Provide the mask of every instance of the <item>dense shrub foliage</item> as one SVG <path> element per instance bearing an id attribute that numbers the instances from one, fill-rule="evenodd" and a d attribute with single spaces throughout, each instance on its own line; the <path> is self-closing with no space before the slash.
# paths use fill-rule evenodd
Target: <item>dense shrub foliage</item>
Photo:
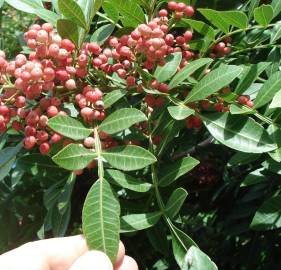
<path id="1" fill-rule="evenodd" d="M 192 270 L 233 269 L 279 269 L 279 263 L 275 260 L 280 244 L 279 237 L 281 200 L 279 175 L 281 170 L 281 134 L 280 125 L 281 99 L 280 42 L 281 34 L 281 1 L 208 1 L 74 0 L 31 1 L 5 0 L 5 13 L 14 8 L 37 17 L 21 38 L 25 42 L 22 51 L 11 57 L 12 49 L 0 51 L 0 150 L 0 229 L 0 247 L 3 251 L 30 239 L 78 233 L 84 233 L 90 248 L 104 251 L 114 262 L 121 233 L 130 254 L 136 257 L 141 269 L 188 269 Z"/>

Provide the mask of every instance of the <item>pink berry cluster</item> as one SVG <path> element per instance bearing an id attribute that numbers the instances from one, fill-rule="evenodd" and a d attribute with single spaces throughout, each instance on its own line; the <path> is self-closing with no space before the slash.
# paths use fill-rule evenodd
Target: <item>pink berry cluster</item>
<path id="1" fill-rule="evenodd" d="M 212 50 L 210 54 L 208 55 L 212 58 L 220 58 L 225 56 L 231 53 L 232 51 L 231 47 L 232 39 L 231 37 L 230 37 L 225 38 L 225 39 L 214 46 L 213 45 Z"/>

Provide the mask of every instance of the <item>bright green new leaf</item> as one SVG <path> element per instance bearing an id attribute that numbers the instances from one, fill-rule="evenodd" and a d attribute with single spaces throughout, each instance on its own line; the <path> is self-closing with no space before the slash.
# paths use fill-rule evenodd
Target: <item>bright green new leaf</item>
<path id="1" fill-rule="evenodd" d="M 181 120 L 185 119 L 189 116 L 195 113 L 195 111 L 194 110 L 187 107 L 183 105 L 184 106 L 172 106 L 168 107 L 168 110 L 171 116 L 176 120 Z"/>
<path id="2" fill-rule="evenodd" d="M 152 187 L 153 186 L 149 183 L 144 182 L 136 178 L 117 170 L 113 170 L 109 169 L 105 171 L 105 178 L 112 184 L 120 186 L 126 189 L 128 189 L 137 192 L 145 192 L 149 191 Z"/>
<path id="3" fill-rule="evenodd" d="M 120 146 L 108 149 L 107 150 L 103 152 L 102 156 L 109 162 L 109 164 L 115 168 L 126 171 L 131 171 L 141 169 L 157 161 L 156 157 L 153 154 L 146 150 L 138 146 L 134 146 L 129 145 L 125 146 Z"/>
<path id="4" fill-rule="evenodd" d="M 166 57 L 165 62 L 167 63 L 163 66 L 158 66 L 155 71 L 154 75 L 156 79 L 160 82 L 164 82 L 170 79 L 176 72 L 181 62 L 182 58 L 182 53 L 180 52 L 176 52 Z"/>
<path id="5" fill-rule="evenodd" d="M 68 170 L 79 170 L 85 168 L 90 162 L 96 158 L 96 153 L 77 144 L 70 144 L 59 152 L 52 158 L 55 163 L 61 167 Z"/>
<path id="6" fill-rule="evenodd" d="M 199 161 L 191 157 L 186 157 L 182 159 L 169 166 L 165 166 L 164 168 L 159 170 L 160 174 L 159 183 L 160 186 L 164 187 L 169 185 L 175 181 L 180 177 L 190 171 L 200 163 Z"/>
<path id="7" fill-rule="evenodd" d="M 259 24 L 263 26 L 267 26 L 270 23 L 273 18 L 274 13 L 273 10 L 272 6 L 268 5 L 262 5 L 262 6 L 255 8 L 254 13 L 254 17 L 255 19 L 258 23 Z"/>
<path id="8" fill-rule="evenodd" d="M 107 93 L 103 98 L 103 100 L 105 108 L 109 108 L 111 106 L 119 100 L 126 95 L 126 91 L 124 90 L 114 90 L 114 91 Z"/>
<path id="9" fill-rule="evenodd" d="M 152 213 L 138 214 L 134 214 L 123 216 L 122 216 L 120 220 L 121 226 L 121 233 L 132 232 L 146 229 L 151 227 L 155 225 L 159 220 L 162 214 L 161 212 L 154 212 Z"/>
<path id="10" fill-rule="evenodd" d="M 61 19 L 57 20 L 57 28 L 58 32 L 62 38 L 66 38 L 71 40 L 78 48 L 79 46 L 79 32 L 78 27 L 75 23 L 70 20 L 66 19 Z"/>
<path id="11" fill-rule="evenodd" d="M 166 205 L 165 210 L 165 211 L 170 218 L 173 219 L 179 212 L 188 194 L 186 190 L 182 188 L 177 188 L 179 189 L 174 190 L 169 199 Z"/>
<path id="12" fill-rule="evenodd" d="M 281 195 L 280 195 L 273 197 L 265 201 L 262 205 L 257 211 L 252 221 L 251 225 L 250 225 L 252 229 L 257 230 L 271 230 L 276 229 L 281 227 Z"/>
<path id="13" fill-rule="evenodd" d="M 275 73 L 267 80 L 259 91 L 257 96 L 254 102 L 254 107 L 255 109 L 259 108 L 263 106 L 272 100 L 276 93 L 280 91 L 281 89 L 281 72 L 279 71 Z"/>
<path id="14" fill-rule="evenodd" d="M 144 113 L 134 108 L 124 108 L 118 110 L 114 112 L 110 115 L 106 117 L 106 118 L 101 124 L 99 127 L 99 130 L 105 132 L 109 134 L 114 134 L 124 130 L 128 128 L 137 123 L 142 122 L 147 120 L 147 119 Z"/>
<path id="15" fill-rule="evenodd" d="M 241 67 L 232 65 L 221 65 L 221 66 L 207 74 L 201 81 L 199 81 L 191 91 L 185 100 L 185 103 L 193 102 L 196 101 L 201 100 L 210 95 L 218 91 L 224 87 L 230 84 L 233 80 L 239 76 L 243 69 Z"/>
<path id="16" fill-rule="evenodd" d="M 58 116 L 51 118 L 48 122 L 48 126 L 53 130 L 58 133 L 66 137 L 70 138 L 74 140 L 80 140 L 84 139 L 90 135 L 94 131 L 91 129 L 87 128 L 79 121 L 73 118 L 66 116 Z"/>
<path id="17" fill-rule="evenodd" d="M 95 182 L 89 192 L 87 196 L 83 207 L 82 220 L 82 225 L 83 233 L 87 241 L 89 248 L 93 250 L 98 250 L 104 252 L 110 258 L 112 262 L 115 262 L 119 247 L 119 240 L 120 222 L 119 218 L 120 214 L 120 207 L 119 203 L 114 194 L 108 182 L 104 179 Z"/>
<path id="18" fill-rule="evenodd" d="M 191 62 L 182 69 L 174 76 L 169 84 L 169 88 L 171 89 L 179 85 L 186 80 L 197 70 L 206 65 L 208 65 L 212 63 L 213 61 L 213 59 L 207 58 L 202 58 Z"/>
<path id="19" fill-rule="evenodd" d="M 86 19 L 81 7 L 79 5 L 75 0 L 58 0 L 58 4 L 60 11 L 66 18 L 80 26 L 85 29 L 87 29 L 87 24 Z"/>
<path id="20" fill-rule="evenodd" d="M 242 152 L 255 153 L 260 153 L 269 152 L 277 148 L 277 145 L 273 142 L 264 128 L 259 124 L 252 119 L 248 117 L 237 115 L 232 115 L 228 113 L 214 113 L 210 114 L 202 115 L 201 116 L 205 125 L 213 137 L 220 142 L 225 145 L 231 148 Z"/>
<path id="21" fill-rule="evenodd" d="M 91 42 L 95 42 L 99 45 L 103 45 L 106 40 L 110 37 L 113 32 L 115 28 L 116 27 L 112 24 L 106 24 L 97 29 L 93 34 L 91 38 Z"/>

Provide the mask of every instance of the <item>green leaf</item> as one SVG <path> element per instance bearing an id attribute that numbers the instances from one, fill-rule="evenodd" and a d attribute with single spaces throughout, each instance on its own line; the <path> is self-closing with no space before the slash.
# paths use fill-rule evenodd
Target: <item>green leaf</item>
<path id="1" fill-rule="evenodd" d="M 271 230 L 276 229 L 281 227 L 281 195 L 280 195 L 273 197 L 265 201 L 262 205 L 257 211 L 254 217 L 250 226 L 252 229 L 257 230 Z"/>
<path id="2" fill-rule="evenodd" d="M 194 110 L 189 108 L 185 106 L 171 106 L 167 108 L 171 116 L 176 120 L 181 120 L 185 119 L 189 116 L 194 114 L 195 112 Z"/>
<path id="3" fill-rule="evenodd" d="M 52 158 L 55 163 L 61 167 L 68 170 L 79 170 L 85 168 L 92 160 L 96 158 L 96 153 L 77 144 L 70 144 L 59 152 Z"/>
<path id="4" fill-rule="evenodd" d="M 190 19 L 181 19 L 176 25 L 176 27 L 188 27 L 188 26 L 192 27 L 193 30 L 199 33 L 205 37 L 211 40 L 214 40 L 215 38 L 215 31 L 212 27 L 205 23 L 204 22 Z"/>
<path id="5" fill-rule="evenodd" d="M 113 91 L 108 93 L 104 96 L 103 100 L 105 108 L 106 109 L 110 107 L 119 100 L 126 95 L 126 91 L 124 90 L 115 90 Z"/>
<path id="6" fill-rule="evenodd" d="M 188 251 L 186 255 L 185 260 L 186 264 L 183 270 L 218 270 L 218 269 L 214 262 L 203 252 L 198 248 L 194 246 L 192 246 Z"/>
<path id="7" fill-rule="evenodd" d="M 87 29 L 87 24 L 86 19 L 83 12 L 81 7 L 79 5 L 75 0 L 58 0 L 58 4 L 60 11 L 66 18 L 80 26 L 85 29 Z"/>
<path id="8" fill-rule="evenodd" d="M 29 13 L 36 14 L 37 7 L 38 8 L 43 8 L 43 5 L 41 0 L 5 0 L 5 2 L 14 8 L 21 11 Z"/>
<path id="9" fill-rule="evenodd" d="M 235 90 L 235 92 L 238 96 L 239 95 L 243 93 L 255 82 L 258 77 L 270 64 L 269 62 L 260 62 L 260 63 L 252 65 L 248 67 L 248 65 L 243 71 L 243 73 Z"/>
<path id="10" fill-rule="evenodd" d="M 238 66 L 230 65 L 221 65 L 221 66 L 214 70 L 209 73 L 200 81 L 195 86 L 186 98 L 185 103 L 188 102 L 192 102 L 204 99 L 206 97 L 218 91 L 224 87 L 229 85 L 233 80 L 239 76 L 242 71 L 242 68 Z"/>
<path id="11" fill-rule="evenodd" d="M 103 2 L 103 0 L 77 0 L 78 3 L 82 9 L 85 15 L 88 27 L 90 27 L 90 23 L 91 24 L 94 17 L 97 12 L 101 7 Z"/>
<path id="12" fill-rule="evenodd" d="M 268 78 L 274 74 L 275 72 L 279 71 L 279 67 L 281 62 L 281 52 L 280 48 L 276 47 L 274 47 L 269 53 L 267 59 L 266 59 L 270 64 L 268 68 L 266 69 L 266 73 Z"/>
<path id="13" fill-rule="evenodd" d="M 79 32 L 78 27 L 75 23 L 70 20 L 64 19 L 59 19 L 57 22 L 57 28 L 58 32 L 62 38 L 67 38 L 71 40 L 78 48 L 79 46 Z"/>
<path id="14" fill-rule="evenodd" d="M 53 130 L 58 133 L 66 137 L 70 138 L 74 140 L 81 140 L 87 138 L 92 132 L 93 134 L 93 130 L 85 127 L 81 122 L 77 120 L 67 116 L 58 116 L 51 118 L 48 122 L 48 126 Z"/>
<path id="15" fill-rule="evenodd" d="M 117 8 L 115 7 L 117 6 L 112 5 L 112 4 L 111 0 L 107 0 L 105 1 L 104 1 L 102 6 L 103 8 L 103 9 L 109 18 L 111 19 L 116 23 L 118 22 L 119 18 L 119 12 Z"/>
<path id="16" fill-rule="evenodd" d="M 57 208 L 53 208 L 51 213 L 52 223 L 52 231 L 54 236 L 57 237 L 62 237 L 66 234 L 70 219 L 71 215 L 71 206 L 72 205 L 68 204 L 66 209 L 63 214 L 60 213 Z"/>
<path id="17" fill-rule="evenodd" d="M 274 43 L 281 38 L 281 23 L 279 22 L 280 23 L 276 23 L 272 29 L 270 43 L 272 44 Z"/>
<path id="18" fill-rule="evenodd" d="M 112 184 L 120 186 L 126 189 L 128 189 L 137 192 L 146 192 L 150 190 L 151 190 L 152 186 L 150 183 L 147 183 L 140 180 L 127 174 L 124 174 L 124 173 L 117 170 L 113 170 L 109 169 L 105 171 L 105 178 Z"/>
<path id="19" fill-rule="evenodd" d="M 230 113 L 235 115 L 236 114 L 253 114 L 256 112 L 253 109 L 248 107 L 244 105 L 236 104 L 231 104 L 229 108 L 230 109 Z"/>
<path id="20" fill-rule="evenodd" d="M 281 108 L 281 88 L 275 95 L 272 100 L 271 104 L 269 106 L 270 109 L 279 108 Z"/>
<path id="21" fill-rule="evenodd" d="M 114 194 L 108 182 L 104 179 L 97 181 L 92 187 L 89 192 L 86 198 L 83 209 L 82 218 L 82 223 L 83 233 L 87 241 L 87 243 L 90 249 L 102 251 L 108 255 L 112 262 L 115 262 L 119 247 L 119 240 L 120 222 L 119 218 L 120 214 L 120 208 L 119 203 Z"/>
<path id="22" fill-rule="evenodd" d="M 229 27 L 230 27 L 229 23 L 225 20 L 226 19 L 219 14 L 221 13 L 215 10 L 209 9 L 204 9 L 200 8 L 198 9 L 197 9 L 201 14 L 215 26 L 223 32 L 226 33 L 230 32 L 229 31 Z"/>
<path id="23" fill-rule="evenodd" d="M 262 5 L 262 6 L 255 8 L 254 13 L 254 17 L 258 24 L 263 25 L 261 26 L 266 26 L 270 23 L 273 18 L 273 14 L 274 15 L 272 6 L 268 5 Z"/>
<path id="24" fill-rule="evenodd" d="M 182 188 L 177 188 L 179 189 L 174 190 L 169 199 L 166 205 L 165 210 L 165 211 L 170 218 L 173 219 L 179 212 L 188 194 L 186 190 Z"/>
<path id="25" fill-rule="evenodd" d="M 60 14 L 60 11 L 58 5 L 58 0 L 51 0 L 52 5 L 57 14 Z"/>
<path id="26" fill-rule="evenodd" d="M 114 134 L 124 130 L 139 122 L 147 121 L 147 119 L 144 113 L 134 108 L 123 108 L 125 109 L 120 109 L 108 116 L 106 118 L 101 124 L 99 127 L 99 130 L 105 132 L 109 134 Z"/>
<path id="27" fill-rule="evenodd" d="M 103 152 L 102 156 L 108 161 L 110 165 L 118 169 L 126 171 L 131 171 L 141 169 L 157 161 L 156 157 L 148 151 L 138 146 L 134 146 L 128 145 L 126 146 L 120 146 L 108 149 L 107 150 Z"/>
<path id="28" fill-rule="evenodd" d="M 275 17 L 279 15 L 281 11 L 281 2 L 278 0 L 272 0 L 271 5 L 273 7 L 274 17 Z"/>
<path id="29" fill-rule="evenodd" d="M 166 57 L 165 60 L 166 64 L 163 66 L 158 66 L 155 71 L 154 75 L 156 79 L 160 82 L 164 82 L 170 79 L 176 72 L 181 62 L 182 58 L 182 53 L 180 52 L 176 52 Z"/>
<path id="30" fill-rule="evenodd" d="M 254 107 L 255 109 L 259 108 L 263 106 L 272 100 L 276 93 L 280 91 L 281 89 L 281 72 L 279 71 L 275 73 L 267 80 L 259 91 L 257 96 L 254 102 Z"/>
<path id="31" fill-rule="evenodd" d="M 271 151 L 277 148 L 277 145 L 273 143 L 271 139 L 265 129 L 251 118 L 238 115 L 232 115 L 228 113 L 213 113 L 211 114 L 201 115 L 203 121 L 205 125 L 213 137 L 220 142 L 225 145 L 231 148 L 242 152 L 255 153 L 262 153 Z"/>
<path id="32" fill-rule="evenodd" d="M 265 168 L 261 168 L 256 170 L 248 174 L 243 181 L 240 186 L 243 187 L 249 186 L 261 183 L 268 180 L 268 179 L 269 178 L 262 174 L 262 172 L 264 169 Z"/>
<path id="33" fill-rule="evenodd" d="M 122 216 L 120 220 L 121 228 L 121 233 L 124 233 L 137 231 L 146 229 L 151 227 L 155 225 L 159 220 L 162 214 L 161 212 L 155 212 L 151 213 L 139 214 L 134 214 L 123 216 Z"/>
<path id="34" fill-rule="evenodd" d="M 115 28 L 116 27 L 112 24 L 107 24 L 98 28 L 93 34 L 91 38 L 91 42 L 95 42 L 100 45 L 103 45 L 106 40 L 110 37 L 113 32 Z"/>
<path id="35" fill-rule="evenodd" d="M 260 159 L 261 154 L 256 154 L 240 152 L 236 152 L 231 158 L 228 162 L 227 165 L 228 167 L 237 166 L 245 165 L 257 160 L 259 157 Z"/>
<path id="36" fill-rule="evenodd" d="M 61 17 L 58 15 L 54 12 L 50 11 L 46 9 L 41 8 L 37 8 L 36 11 L 36 15 L 45 21 L 52 24 L 52 25 L 56 25 L 57 24 L 57 20 Z"/>
<path id="37" fill-rule="evenodd" d="M 174 256 L 180 268 L 182 268 L 185 264 L 185 260 L 186 252 L 187 254 L 189 248 L 193 246 L 197 246 L 195 242 L 186 234 L 182 231 L 174 226 L 173 224 L 170 224 L 170 228 L 172 236 L 172 245 Z"/>
<path id="38" fill-rule="evenodd" d="M 246 15 L 246 14 L 241 11 L 222 11 L 220 12 L 219 13 L 221 17 L 230 25 L 231 25 L 240 29 L 244 29 L 247 28 L 248 24 L 248 19 Z"/>
<path id="39" fill-rule="evenodd" d="M 174 182 L 175 181 L 180 177 L 190 171 L 200 163 L 199 161 L 191 157 L 186 157 L 168 166 L 166 166 L 159 171 L 160 172 L 159 185 L 163 187 L 167 186 Z"/>
<path id="40" fill-rule="evenodd" d="M 0 8 L 2 8 L 5 2 L 5 0 L 0 0 Z"/>
<path id="41" fill-rule="evenodd" d="M 169 84 L 169 88 L 171 89 L 174 88 L 179 85 L 184 81 L 190 77 L 195 71 L 204 66 L 207 65 L 211 64 L 213 61 L 213 59 L 207 58 L 203 58 L 194 61 L 190 63 L 178 72 L 173 78 Z"/>
<path id="42" fill-rule="evenodd" d="M 0 181 L 6 177 L 9 173 L 15 162 L 16 158 L 16 156 L 21 149 L 22 147 L 22 143 L 19 143 L 17 146 L 13 147 L 9 147 L 5 148 L 0 151 Z"/>
<path id="43" fill-rule="evenodd" d="M 127 1 L 119 0 L 111 0 L 110 2 L 120 13 L 122 15 L 121 20 L 124 26 L 127 27 L 137 27 L 137 26 L 145 21 L 145 17 L 142 8 L 138 5 L 136 1 L 132 0 L 125 0 Z"/>

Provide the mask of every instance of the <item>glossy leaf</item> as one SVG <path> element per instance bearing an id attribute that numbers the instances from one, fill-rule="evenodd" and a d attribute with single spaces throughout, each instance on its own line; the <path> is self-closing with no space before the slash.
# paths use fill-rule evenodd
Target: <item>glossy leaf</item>
<path id="1" fill-rule="evenodd" d="M 11 169 L 15 162 L 16 158 L 16 156 L 21 149 L 22 147 L 22 143 L 19 143 L 17 146 L 13 147 L 9 147 L 5 148 L 0 151 L 0 181 L 8 175 Z"/>
<path id="2" fill-rule="evenodd" d="M 158 66 L 155 71 L 154 75 L 156 79 L 160 82 L 164 82 L 170 79 L 176 72 L 181 62 L 182 58 L 182 53 L 180 52 L 176 52 L 166 57 L 165 62 L 167 63 L 163 66 Z"/>
<path id="3" fill-rule="evenodd" d="M 254 108 L 259 108 L 263 106 L 272 100 L 276 93 L 281 90 L 281 72 L 279 71 L 275 73 L 264 83 L 264 84 L 262 88 L 260 89 L 256 98 L 254 102 Z"/>
<path id="4" fill-rule="evenodd" d="M 276 229 L 281 227 L 281 195 L 280 195 L 273 197 L 265 201 L 262 205 L 257 211 L 253 219 L 251 224 L 251 228 L 257 230 L 271 230 Z"/>
<path id="5" fill-rule="evenodd" d="M 50 11 L 46 9 L 41 8 L 37 8 L 36 11 L 36 15 L 45 21 L 52 24 L 52 25 L 56 25 L 57 24 L 57 20 L 61 17 L 59 15 L 54 12 Z"/>
<path id="6" fill-rule="evenodd" d="M 185 119 L 189 116 L 195 113 L 195 111 L 194 110 L 189 108 L 185 106 L 171 106 L 167 108 L 171 116 L 176 120 L 181 120 Z"/>
<path id="7" fill-rule="evenodd" d="M 272 30 L 271 36 L 270 43 L 274 43 L 281 38 L 281 24 L 280 22 L 276 24 L 275 25 Z"/>
<path id="8" fill-rule="evenodd" d="M 149 183 L 144 182 L 136 178 L 117 170 L 111 170 L 109 169 L 105 171 L 105 178 L 112 184 L 120 186 L 126 189 L 128 189 L 137 192 L 145 192 L 149 191 L 152 187 L 153 186 Z"/>
<path id="9" fill-rule="evenodd" d="M 190 63 L 182 69 L 174 76 L 169 84 L 169 88 L 171 89 L 179 85 L 190 77 L 194 72 L 202 67 L 211 63 L 212 63 L 213 59 L 207 58 L 201 58 L 203 59 L 198 59 Z"/>
<path id="10" fill-rule="evenodd" d="M 77 144 L 70 144 L 59 152 L 52 158 L 55 163 L 61 167 L 68 170 L 79 170 L 85 168 L 92 160 L 96 158 L 96 153 Z"/>
<path id="11" fill-rule="evenodd" d="M 232 158 L 228 161 L 227 166 L 231 167 L 232 166 L 238 166 L 245 165 L 257 160 L 259 157 L 260 159 L 261 154 L 246 153 L 242 152 L 237 152 L 231 157 Z"/>
<path id="12" fill-rule="evenodd" d="M 70 138 L 74 140 L 80 140 L 84 139 L 90 135 L 94 131 L 91 129 L 87 128 L 79 121 L 73 118 L 66 116 L 58 116 L 51 118 L 48 122 L 48 126 L 53 130 L 58 133 L 66 137 Z"/>
<path id="13" fill-rule="evenodd" d="M 281 2 L 278 0 L 272 0 L 271 5 L 273 7 L 274 17 L 275 17 L 279 15 L 281 11 Z"/>
<path id="14" fill-rule="evenodd" d="M 169 199 L 166 205 L 165 210 L 165 211 L 170 218 L 173 219 L 179 212 L 188 194 L 186 190 L 182 188 L 177 188 L 179 189 L 174 190 Z"/>
<path id="15" fill-rule="evenodd" d="M 78 27 L 75 23 L 70 20 L 66 19 L 59 19 L 57 22 L 57 29 L 62 38 L 66 38 L 71 40 L 78 48 L 79 46 L 79 32 Z"/>
<path id="16" fill-rule="evenodd" d="M 35 14 L 36 14 L 37 7 L 38 8 L 43 8 L 43 5 L 41 0 L 5 0 L 5 2 L 14 8 L 24 12 Z"/>
<path id="17" fill-rule="evenodd" d="M 254 11 L 254 17 L 255 19 L 258 23 L 259 24 L 263 26 L 267 26 L 271 21 L 273 19 L 273 15 L 274 15 L 272 6 L 268 5 L 263 5 L 259 7 L 257 7 Z"/>
<path id="18" fill-rule="evenodd" d="M 117 7 L 112 4 L 111 0 L 105 0 L 102 5 L 103 9 L 108 17 L 114 21 L 116 23 L 118 22 L 119 18 L 119 12 L 117 8 Z"/>
<path id="19" fill-rule="evenodd" d="M 276 108 L 281 108 L 281 88 L 280 91 L 277 92 L 274 96 L 271 103 L 270 102 L 269 108 L 273 109 Z"/>
<path id="20" fill-rule="evenodd" d="M 266 60 L 271 64 L 267 67 L 266 72 L 268 78 L 272 76 L 275 72 L 279 71 L 279 67 L 281 62 L 281 52 L 280 48 L 276 47 L 273 47 L 271 51 L 270 51 Z"/>
<path id="21" fill-rule="evenodd" d="M 120 146 L 108 149 L 107 150 L 103 152 L 103 157 L 108 161 L 110 165 L 118 169 L 126 171 L 131 171 L 141 169 L 157 161 L 154 155 L 152 154 L 148 151 L 138 146 L 132 146 L 129 145 L 125 146 Z"/>
<path id="22" fill-rule="evenodd" d="M 248 23 L 248 19 L 246 15 L 246 14 L 241 11 L 222 11 L 218 13 L 228 24 L 236 27 L 240 29 L 244 29 L 247 28 Z"/>
<path id="23" fill-rule="evenodd" d="M 228 113 L 213 113 L 206 115 L 202 115 L 203 122 L 213 137 L 224 145 L 242 152 L 255 153 L 259 153 L 268 152 L 273 150 L 277 148 L 277 145 L 273 142 L 264 128 L 252 119 L 247 117 L 236 115 L 232 115 Z"/>
<path id="24" fill-rule="evenodd" d="M 93 34 L 91 38 L 91 42 L 95 42 L 100 45 L 103 45 L 106 40 L 110 37 L 113 32 L 115 28 L 115 26 L 111 24 L 106 24 L 97 29 Z"/>
<path id="25" fill-rule="evenodd" d="M 146 229 L 151 227 L 155 225 L 159 220 L 162 214 L 161 212 L 154 212 L 152 213 L 138 214 L 134 214 L 123 216 L 122 216 L 120 220 L 121 228 L 121 233 L 132 232 Z"/>
<path id="26" fill-rule="evenodd" d="M 268 177 L 261 173 L 264 169 L 265 168 L 261 168 L 254 171 L 253 171 L 247 175 L 241 184 L 241 187 L 251 186 L 257 184 L 262 183 L 268 180 Z"/>
<path id="27" fill-rule="evenodd" d="M 105 108 L 109 108 L 111 106 L 119 100 L 126 95 L 126 91 L 124 90 L 115 90 L 113 91 L 108 93 L 104 96 L 103 100 Z"/>
<path id="28" fill-rule="evenodd" d="M 190 102 L 201 100 L 210 95 L 218 91 L 224 87 L 230 84 L 233 80 L 239 76 L 242 71 L 242 68 L 238 66 L 228 65 L 229 66 L 223 65 L 220 66 L 220 67 L 212 71 L 208 74 L 197 84 L 195 86 L 191 91 L 187 97 L 185 101 L 185 103 Z"/>
<path id="29" fill-rule="evenodd" d="M 160 172 L 159 185 L 163 187 L 167 186 L 174 182 L 175 181 L 180 177 L 190 171 L 199 164 L 199 161 L 191 157 L 186 157 L 176 162 L 175 163 L 165 167 L 158 172 Z"/>
<path id="30" fill-rule="evenodd" d="M 61 13 L 68 19 L 85 29 L 87 29 L 87 25 L 85 17 L 81 7 L 79 5 L 75 0 L 58 0 L 58 5 Z"/>
<path id="31" fill-rule="evenodd" d="M 87 24 L 89 27 L 97 11 L 101 8 L 103 1 L 104 0 L 78 0 L 77 2 L 80 6 L 81 7 L 86 18 Z"/>
<path id="32" fill-rule="evenodd" d="M 101 124 L 99 127 L 99 130 L 105 132 L 109 134 L 114 134 L 124 130 L 128 128 L 137 123 L 142 122 L 147 120 L 147 119 L 144 113 L 134 108 L 123 108 L 125 109 L 120 109 L 114 112 L 110 115 L 106 117 L 106 118 Z"/>
<path id="33" fill-rule="evenodd" d="M 203 252 L 198 248 L 194 246 L 192 246 L 188 251 L 185 258 L 185 262 L 186 264 L 183 270 L 218 270 L 218 268 L 212 260 Z"/>
<path id="34" fill-rule="evenodd" d="M 95 182 L 89 192 L 87 196 L 83 207 L 82 220 L 82 225 L 83 233 L 87 241 L 87 243 L 90 249 L 97 250 L 104 252 L 110 258 L 112 262 L 115 262 L 119 246 L 119 240 L 120 222 L 119 218 L 120 212 L 120 208 L 119 203 L 114 194 L 108 182 L 104 179 Z"/>

